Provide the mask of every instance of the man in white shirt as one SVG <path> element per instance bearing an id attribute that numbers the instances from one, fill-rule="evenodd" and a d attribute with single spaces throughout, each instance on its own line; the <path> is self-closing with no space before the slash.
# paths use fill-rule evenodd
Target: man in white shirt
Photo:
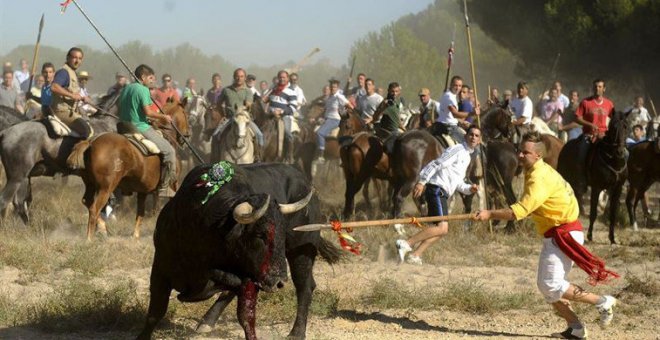
<path id="1" fill-rule="evenodd" d="M 528 125 L 532 122 L 533 108 L 533 104 L 531 100 L 528 96 L 528 86 L 526 82 L 522 81 L 517 84 L 517 92 L 518 96 L 512 100 L 511 105 L 511 110 L 514 114 L 513 124 L 517 126 L 524 125 Z"/>
<path id="2" fill-rule="evenodd" d="M 28 63 L 25 59 L 20 59 L 20 65 L 21 69 L 14 72 L 14 78 L 20 86 L 20 91 L 23 93 L 27 93 L 29 89 L 29 84 L 30 74 L 29 70 Z"/>
<path id="3" fill-rule="evenodd" d="M 424 193 L 428 208 L 428 216 L 445 216 L 449 214 L 447 201 L 456 190 L 465 194 L 472 194 L 478 191 L 478 185 L 465 183 L 466 172 L 471 160 L 471 155 L 480 143 L 481 139 L 481 131 L 476 125 L 472 125 L 467 130 L 466 141 L 445 150 L 439 158 L 428 163 L 420 172 L 418 181 L 413 190 L 413 195 L 416 199 Z M 448 222 L 444 221 L 437 223 L 435 227 L 426 228 L 407 240 L 400 239 L 396 241 L 399 258 L 402 263 L 405 259 L 410 264 L 422 264 L 421 256 L 428 247 L 447 234 L 448 230 Z M 407 259 L 405 254 L 412 252 Z M 412 249 L 417 245 L 416 249 Z"/>
<path id="4" fill-rule="evenodd" d="M 298 85 L 299 77 L 297 73 L 291 73 L 290 78 L 290 88 L 295 92 L 297 100 L 297 104 L 298 104 L 297 108 L 299 112 L 301 108 L 307 104 L 307 101 L 302 88 Z"/>
<path id="5" fill-rule="evenodd" d="M 630 126 L 640 125 L 644 127 L 648 126 L 648 122 L 652 120 L 647 109 L 644 106 L 644 98 L 641 96 L 636 96 L 632 106 L 629 107 L 624 110 L 625 114 Z M 632 130 L 630 136 L 633 137 Z"/>
<path id="6" fill-rule="evenodd" d="M 325 147 L 325 138 L 330 134 L 332 130 L 338 127 L 341 119 L 339 111 L 342 107 L 347 107 L 354 110 L 354 107 L 343 94 L 339 93 L 339 81 L 334 79 L 330 80 L 330 91 L 331 93 L 325 103 L 325 111 L 324 116 L 325 120 L 321 126 L 317 131 L 318 151 L 318 161 L 321 163 L 325 161 L 323 154 Z"/>
<path id="7" fill-rule="evenodd" d="M 447 135 L 451 137 L 456 143 L 460 143 L 464 142 L 464 130 L 459 127 L 459 122 L 464 122 L 470 113 L 466 112 L 462 112 L 458 110 L 458 101 L 457 96 L 463 85 L 463 79 L 459 76 L 454 76 L 451 80 L 450 86 L 447 92 L 445 92 L 439 102 L 437 113 L 438 111 L 438 116 L 433 126 L 433 134 L 438 136 Z M 475 109 L 475 113 L 479 116 L 480 112 L 478 105 Z M 446 147 L 449 145 L 443 145 Z"/>
<path id="8" fill-rule="evenodd" d="M 383 100 L 382 96 L 376 92 L 375 84 L 373 79 L 370 78 L 365 80 L 366 91 L 366 95 L 360 97 L 357 103 L 358 107 L 362 121 L 366 126 L 370 126 L 378 122 L 373 122 L 373 116 L 376 110 Z"/>

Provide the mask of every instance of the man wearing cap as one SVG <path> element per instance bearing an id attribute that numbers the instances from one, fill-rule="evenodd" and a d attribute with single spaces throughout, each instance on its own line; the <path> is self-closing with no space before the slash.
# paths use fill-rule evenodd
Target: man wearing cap
<path id="1" fill-rule="evenodd" d="M 85 97 L 90 97 L 87 87 L 88 81 L 92 78 L 87 71 L 81 71 L 78 75 L 80 86 L 80 94 Z M 96 113 L 98 111 L 90 104 L 87 103 L 79 107 L 80 112 L 84 115 L 88 115 Z"/>
<path id="2" fill-rule="evenodd" d="M 173 100 L 178 102 L 180 101 L 180 97 L 177 90 L 174 88 L 172 79 L 171 75 L 165 73 L 162 77 L 162 87 L 155 89 L 154 95 L 153 99 L 161 108 L 164 107 L 167 102 L 168 98 L 172 98 Z"/>
<path id="3" fill-rule="evenodd" d="M 127 83 L 127 79 L 125 75 L 119 72 L 117 72 L 115 76 L 116 83 L 109 88 L 107 92 L 107 96 L 111 96 L 115 94 L 123 88 Z"/>
<path id="4" fill-rule="evenodd" d="M 256 87 L 256 77 L 252 74 L 248 74 L 246 78 L 246 84 L 249 90 L 252 92 L 253 96 L 259 96 L 261 95 L 259 91 Z"/>
<path id="5" fill-rule="evenodd" d="M 429 88 L 422 88 L 419 92 L 419 96 L 421 104 L 420 107 L 420 128 L 426 128 L 431 127 L 437 116 L 437 108 L 438 104 L 435 100 L 431 99 L 431 94 Z"/>
<path id="6" fill-rule="evenodd" d="M 72 47 L 67 53 L 66 58 L 66 62 L 61 69 L 56 72 L 51 88 L 52 92 L 52 100 L 50 106 L 52 113 L 65 124 L 81 138 L 88 139 L 92 133 L 91 127 L 82 117 L 78 110 L 78 106 L 82 103 L 89 103 L 89 97 L 84 96 L 80 93 L 81 89 L 76 71 L 82 63 L 83 59 L 83 51 L 77 47 Z"/>

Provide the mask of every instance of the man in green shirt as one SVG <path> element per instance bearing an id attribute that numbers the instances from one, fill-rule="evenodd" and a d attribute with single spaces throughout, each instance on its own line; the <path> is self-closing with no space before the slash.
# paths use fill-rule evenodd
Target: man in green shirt
<path id="1" fill-rule="evenodd" d="M 176 164 L 175 151 L 171 144 L 151 127 L 147 119 L 158 120 L 164 124 L 172 124 L 172 117 L 158 112 L 151 107 L 153 103 L 150 95 L 149 88 L 155 84 L 155 73 L 153 69 L 146 65 L 142 64 L 136 68 L 135 75 L 139 80 L 124 87 L 119 99 L 119 115 L 121 121 L 131 123 L 146 138 L 156 144 L 161 151 L 162 155 L 161 172 L 161 188 L 167 188 L 172 181 L 176 178 Z"/>

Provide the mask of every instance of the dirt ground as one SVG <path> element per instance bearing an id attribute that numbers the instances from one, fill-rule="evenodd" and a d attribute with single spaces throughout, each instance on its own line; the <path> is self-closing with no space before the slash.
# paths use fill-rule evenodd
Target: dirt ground
<path id="1" fill-rule="evenodd" d="M 318 292 L 330 292 L 339 299 L 335 308 L 329 315 L 311 314 L 307 329 L 307 339 L 480 339 L 547 338 L 550 333 L 564 329 L 565 325 L 542 300 L 536 289 L 536 264 L 541 245 L 540 240 L 526 234 L 517 236 L 500 235 L 477 238 L 460 230 L 460 225 L 456 224 L 447 239 L 439 242 L 428 252 L 424 265 L 396 264 L 393 243 L 397 235 L 391 230 L 356 233 L 356 237 L 368 248 L 363 256 L 349 255 L 344 262 L 333 266 L 319 260 L 314 270 Z M 644 278 L 646 284 L 656 288 L 660 271 L 660 229 L 643 229 L 635 234 L 629 229 L 616 231 L 621 245 L 612 248 L 608 243 L 604 225 L 598 222 L 594 236 L 596 242 L 588 245 L 594 252 L 607 260 L 609 266 L 623 275 L 608 285 L 592 288 L 585 283 L 586 275 L 575 267 L 570 276 L 571 280 L 599 293 L 614 294 L 619 300 L 612 326 L 605 331 L 598 328 L 595 308 L 578 306 L 578 312 L 586 323 L 592 339 L 659 339 L 660 299 L 656 291 L 646 293 L 633 290 L 629 277 Z M 487 294 L 529 293 L 529 303 L 515 309 L 497 310 L 487 313 L 471 312 L 441 305 L 436 308 L 412 308 L 399 301 L 394 308 L 379 307 L 379 303 L 363 303 L 364 297 L 374 295 L 374 284 L 390 280 L 410 291 L 415 291 L 421 296 L 457 282 L 474 282 Z M 90 277 L 90 281 L 103 287 L 119 280 L 130 279 L 135 283 L 138 294 L 144 302 L 148 296 L 149 265 L 152 254 L 151 233 L 155 224 L 153 217 L 146 220 L 145 236 L 139 241 L 130 239 L 132 216 L 119 220 L 128 225 L 120 228 L 117 235 L 98 243 L 93 254 L 109 256 L 102 271 Z M 0 304 L 9 314 L 20 305 L 37 304 L 53 294 L 57 285 L 66 282 L 76 275 L 78 269 L 62 265 L 53 270 L 37 270 L 8 264 L 6 252 L 0 264 L 0 291 L 6 302 Z M 244 334 L 236 321 L 234 309 L 231 305 L 211 333 L 196 335 L 193 331 L 203 312 L 192 315 L 178 309 L 159 325 L 155 338 L 228 339 L 242 339 Z M 16 324 L 5 321 L 0 327 L 0 339 L 113 339 L 132 338 L 139 332 L 142 320 L 128 330 L 98 332 L 94 328 L 53 333 L 27 322 Z M 42 232 L 43 239 L 74 244 L 83 243 L 83 224 L 86 218 L 84 209 L 76 208 L 81 190 L 76 181 L 54 192 L 66 191 L 57 199 L 69 203 L 73 208 L 55 213 L 76 217 L 59 217 L 59 227 Z M 281 339 L 286 337 L 294 319 L 271 322 L 259 319 L 257 332 L 261 339 Z M 320 193 L 333 197 L 325 202 L 328 213 L 338 212 L 342 182 Z M 14 237 L 20 241 L 21 226 L 4 223 L 3 237 Z M 35 190 L 35 209 L 48 200 L 39 191 Z M 69 250 L 50 251 L 46 256 L 65 256 Z M 0 245 L 0 253 L 12 250 L 6 241 Z M 487 240 L 484 245 L 472 244 L 480 240 Z M 60 188 L 50 180 L 45 185 Z M 134 254 L 117 254 L 116 249 Z M 333 234 L 325 234 L 325 238 L 334 238 Z"/>

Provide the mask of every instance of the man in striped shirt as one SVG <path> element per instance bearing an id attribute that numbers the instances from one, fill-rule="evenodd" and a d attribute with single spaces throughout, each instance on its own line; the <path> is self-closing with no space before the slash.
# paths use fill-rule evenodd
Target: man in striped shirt
<path id="1" fill-rule="evenodd" d="M 288 161 L 292 161 L 293 155 L 293 138 L 292 130 L 293 120 L 297 118 L 299 114 L 297 109 L 298 105 L 298 101 L 296 93 L 289 85 L 289 72 L 282 70 L 280 70 L 277 75 L 277 84 L 272 90 L 268 96 L 269 108 L 269 113 L 275 116 L 281 116 L 283 120 L 285 128 L 285 133 L 288 140 L 287 157 Z"/>
<path id="2" fill-rule="evenodd" d="M 471 160 L 471 154 L 480 143 L 481 139 L 481 131 L 477 126 L 471 125 L 467 131 L 465 142 L 453 146 L 445 150 L 439 158 L 429 163 L 421 170 L 419 179 L 413 190 L 413 196 L 417 199 L 424 191 L 429 216 L 448 216 L 448 209 L 447 200 L 456 190 L 465 194 L 472 194 L 478 191 L 478 185 L 465 183 L 466 172 Z M 407 240 L 400 239 L 395 242 L 401 262 L 405 261 L 407 252 L 413 252 L 407 257 L 407 262 L 413 264 L 422 264 L 421 255 L 429 246 L 448 233 L 448 222 L 440 222 L 434 227 L 423 230 Z M 417 245 L 416 249 L 412 249 Z"/>

